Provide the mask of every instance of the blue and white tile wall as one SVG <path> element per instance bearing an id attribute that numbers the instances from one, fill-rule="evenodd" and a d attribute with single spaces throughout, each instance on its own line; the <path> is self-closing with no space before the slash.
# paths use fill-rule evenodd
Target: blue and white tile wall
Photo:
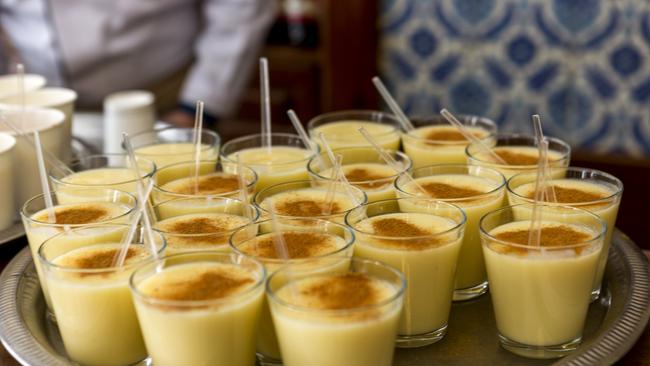
<path id="1" fill-rule="evenodd" d="M 503 131 L 531 131 L 531 113 L 541 113 L 547 133 L 564 139 L 574 147 L 602 153 L 614 152 L 637 156 L 650 156 L 650 1 L 636 0 L 382 0 L 380 19 L 380 69 L 383 78 L 411 116 L 430 116 L 445 107 L 457 113 L 468 113 L 488 116 L 494 119 Z"/>

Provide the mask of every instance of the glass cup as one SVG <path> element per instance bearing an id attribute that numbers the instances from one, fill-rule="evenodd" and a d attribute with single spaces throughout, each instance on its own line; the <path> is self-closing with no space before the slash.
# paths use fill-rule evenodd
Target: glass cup
<path id="1" fill-rule="evenodd" d="M 464 211 L 467 217 L 463 242 L 460 251 L 455 281 L 454 301 L 462 301 L 478 297 L 487 291 L 488 286 L 479 233 L 479 221 L 482 216 L 503 206 L 504 202 L 506 180 L 502 174 L 493 169 L 475 166 L 447 164 L 439 164 L 420 168 L 413 171 L 412 176 L 418 184 L 426 190 L 430 198 L 456 205 Z M 398 197 L 414 198 L 422 194 L 418 188 L 408 179 L 403 176 L 397 179 L 395 184 Z"/>
<path id="2" fill-rule="evenodd" d="M 248 135 L 231 140 L 223 145 L 221 152 L 223 163 L 236 164 L 239 155 L 242 163 L 253 169 L 258 174 L 258 180 L 256 188 L 258 192 L 263 189 L 276 184 L 297 180 L 308 179 L 306 167 L 309 160 L 314 154 L 310 151 L 310 147 L 305 145 L 298 135 L 285 133 L 272 133 L 270 137 L 271 147 L 267 148 L 263 147 L 263 139 L 261 134 Z"/>
<path id="3" fill-rule="evenodd" d="M 136 235 L 126 254 L 126 259 L 121 267 L 115 263 L 123 245 L 117 240 L 88 242 L 81 246 L 61 245 L 63 241 L 55 237 L 43 243 L 38 252 L 38 260 L 43 268 L 44 276 L 52 301 L 52 305 L 66 352 L 71 359 L 77 363 L 85 365 L 132 365 L 145 359 L 147 354 L 128 284 L 130 276 L 138 266 L 153 260 L 148 247 L 142 244 L 142 235 Z M 128 225 L 100 225 L 74 229 L 59 235 L 66 238 L 73 235 L 93 237 L 98 230 L 121 231 L 128 230 Z M 154 235 L 154 243 L 159 255 L 165 248 L 164 238 L 160 235 Z"/>
<path id="4" fill-rule="evenodd" d="M 127 154 L 103 154 L 99 155 L 94 155 L 84 156 L 71 163 L 70 167 L 75 173 L 69 175 L 63 172 L 59 169 L 53 169 L 48 173 L 53 184 L 53 188 L 61 195 L 67 190 L 73 191 L 77 189 L 98 188 L 107 188 L 121 190 L 135 195 L 137 192 L 136 186 L 138 181 L 135 177 L 135 173 L 129 158 Z M 156 171 L 156 165 L 151 161 L 137 156 L 136 159 L 142 178 L 146 180 L 151 179 Z"/>
<path id="5" fill-rule="evenodd" d="M 164 236 L 167 242 L 166 254 L 175 254 L 183 252 L 212 250 L 224 252 L 229 251 L 228 242 L 231 234 L 241 228 L 258 220 L 260 212 L 251 204 L 242 202 L 234 199 L 222 197 L 205 197 L 170 200 L 154 206 L 154 210 L 159 220 L 153 228 Z"/>
<path id="6" fill-rule="evenodd" d="M 137 269 L 130 278 L 130 286 L 145 343 L 153 364 L 160 366 L 193 365 L 253 365 L 255 360 L 255 340 L 264 298 L 264 285 L 266 281 L 266 271 L 260 262 L 236 254 L 205 251 L 163 257 L 163 266 L 149 263 Z"/>
<path id="7" fill-rule="evenodd" d="M 60 197 L 57 191 L 51 192 L 53 201 L 56 221 L 52 221 L 49 216 L 44 195 L 39 195 L 26 202 L 21 210 L 21 216 L 31 253 L 33 258 L 38 258 L 38 250 L 42 243 L 60 233 L 69 231 L 73 229 L 107 223 L 119 223 L 124 224 L 128 222 L 136 207 L 136 200 L 134 196 L 128 193 L 112 189 L 100 188 L 90 188 L 86 189 L 79 189 L 72 192 L 66 191 L 63 196 L 67 199 L 73 196 L 78 203 L 59 203 Z M 39 260 L 34 260 L 35 265 L 48 309 L 51 309 L 50 297 Z M 110 231 L 99 231 L 93 241 L 115 240 L 116 236 L 122 234 Z M 58 237 L 73 245 L 76 241 L 87 242 L 88 238 L 76 238 L 72 236 L 63 237 Z"/>
<path id="8" fill-rule="evenodd" d="M 465 164 L 467 160 L 465 149 L 469 142 L 461 133 L 442 116 L 437 115 L 427 119 L 413 119 L 412 122 L 416 128 L 410 132 L 402 134 L 402 143 L 405 153 L 412 159 L 414 168 L 437 164 Z M 497 130 L 496 124 L 488 118 L 470 115 L 457 115 L 458 119 L 468 131 L 489 144 L 489 140 L 493 138 Z"/>
<path id="9" fill-rule="evenodd" d="M 157 169 L 161 169 L 171 164 L 193 160 L 195 155 L 194 132 L 193 128 L 168 127 L 166 128 L 134 134 L 130 138 L 131 143 L 135 151 L 136 155 L 152 161 L 156 164 Z M 200 160 L 210 160 L 214 161 L 218 160 L 221 140 L 218 134 L 212 130 L 203 129 L 201 135 L 201 142 L 202 146 L 200 156 Z"/>
<path id="10" fill-rule="evenodd" d="M 385 199 L 396 198 L 393 183 L 398 176 L 410 170 L 411 166 L 411 161 L 405 154 L 398 151 L 389 151 L 392 156 L 401 166 L 399 172 L 387 165 L 374 148 L 368 147 L 353 147 L 349 148 L 335 149 L 334 154 L 342 154 L 342 169 L 348 181 L 353 185 L 363 190 L 366 194 L 369 202 L 373 202 Z M 328 159 L 326 154 L 322 153 L 311 159 L 307 165 L 308 171 L 312 179 L 318 181 L 333 181 L 332 162 Z"/>
<path id="11" fill-rule="evenodd" d="M 397 346 L 407 348 L 425 346 L 441 340 L 446 333 L 454 289 L 454 279 L 466 221 L 466 216 L 460 208 L 448 203 L 422 198 L 401 198 L 368 203 L 349 212 L 345 218 L 347 225 L 353 228 L 356 238 L 354 253 L 355 257 L 380 261 L 400 270 L 406 276 L 407 286 L 404 301 L 404 308 L 398 329 Z"/>
<path id="12" fill-rule="evenodd" d="M 388 150 L 395 151 L 399 149 L 400 145 L 401 126 L 398 120 L 392 114 L 388 114 L 380 111 L 366 110 L 343 110 L 319 115 L 308 122 L 307 127 L 310 137 L 320 145 L 321 143 L 319 135 L 322 131 L 329 144 L 332 149 L 348 147 L 360 147 L 358 146 L 370 147 L 370 145 L 358 131 L 359 128 L 364 127 L 380 146 Z"/>
<path id="13" fill-rule="evenodd" d="M 601 219 L 586 210 L 565 206 L 562 213 L 558 212 L 557 206 L 537 205 L 539 229 L 531 230 L 531 219 L 534 205 L 523 204 L 503 208 L 492 212 L 482 218 L 480 224 L 481 236 L 497 327 L 502 347 L 521 356 L 535 358 L 550 358 L 561 357 L 575 350 L 580 343 L 590 301 L 590 297 L 602 249 L 606 225 Z M 534 233 L 541 231 L 541 239 L 537 244 Z"/>
<path id="14" fill-rule="evenodd" d="M 465 151 L 469 165 L 483 166 L 492 168 L 498 170 L 508 179 L 515 174 L 523 172 L 531 172 L 537 170 L 538 149 L 535 137 L 531 135 L 517 134 L 497 134 L 488 146 L 502 158 L 508 162 L 508 165 L 501 164 L 493 160 L 487 152 L 479 145 L 475 143 L 468 145 Z M 549 144 L 548 158 L 550 167 L 565 167 L 569 166 L 571 149 L 567 143 L 557 138 L 547 137 Z"/>
<path id="15" fill-rule="evenodd" d="M 560 206 L 565 205 L 584 209 L 597 215 L 607 223 L 607 229 L 604 239 L 604 244 L 591 297 L 592 301 L 598 298 L 601 290 L 601 286 L 618 211 L 623 191 L 623 183 L 615 177 L 607 173 L 598 170 L 574 167 L 551 170 L 551 174 L 554 178 L 546 183 L 553 188 L 557 201 L 557 205 L 547 201 L 546 204 Z M 534 173 L 522 173 L 514 176 L 508 181 L 507 188 L 509 201 L 511 205 L 534 202 L 535 177 Z"/>
<path id="16" fill-rule="evenodd" d="M 278 218 L 315 218 L 334 221 L 340 223 L 344 223 L 344 217 L 347 212 L 367 202 L 367 195 L 359 188 L 341 183 L 337 183 L 318 181 L 295 181 L 276 185 L 260 191 L 256 194 L 253 201 L 260 211 L 262 220 L 270 218 L 269 212 L 272 210 Z"/>
<path id="17" fill-rule="evenodd" d="M 257 260 L 264 264 L 268 274 L 270 275 L 287 264 L 300 264 L 306 261 L 310 263 L 307 267 L 317 268 L 325 272 L 334 271 L 346 265 L 345 261 L 339 261 L 337 265 L 333 266 L 326 259 L 334 257 L 342 259 L 349 259 L 352 255 L 352 246 L 356 238 L 351 229 L 343 225 L 324 220 L 314 219 L 278 219 L 274 224 L 270 220 L 252 224 L 237 231 L 230 237 L 230 246 L 234 252 Z M 263 365 L 282 365 L 282 359 L 268 305 L 265 299 L 257 340 L 257 353 L 259 362 Z M 281 236 L 285 242 L 277 240 Z M 283 235 L 275 234 L 279 232 Z"/>
<path id="18" fill-rule="evenodd" d="M 380 262 L 353 258 L 335 272 L 326 273 L 299 265 L 291 265 L 270 276 L 267 285 L 267 294 L 285 366 L 311 365 L 316 366 L 342 365 L 353 366 L 388 366 L 392 364 L 395 338 L 406 285 L 404 275 L 395 269 Z M 337 259 L 327 259 L 331 263 Z"/>
<path id="19" fill-rule="evenodd" d="M 200 161 L 198 167 L 198 187 L 195 177 L 197 170 L 194 160 L 170 165 L 157 171 L 155 178 L 156 184 L 152 192 L 152 199 L 155 204 L 175 199 L 205 197 L 209 196 L 216 197 L 220 196 L 234 198 L 240 198 L 241 194 L 238 180 L 239 170 L 236 164 L 211 161 Z M 247 187 L 248 195 L 252 200 L 258 177 L 254 170 L 244 165 L 241 172 L 244 176 L 244 181 Z"/>

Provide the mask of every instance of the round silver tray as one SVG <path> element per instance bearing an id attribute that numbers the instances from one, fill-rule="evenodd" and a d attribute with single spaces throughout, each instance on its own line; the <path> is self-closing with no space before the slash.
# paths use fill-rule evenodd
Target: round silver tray
<path id="1" fill-rule="evenodd" d="M 623 233 L 615 231 L 604 281 L 603 296 L 590 306 L 584 334 L 584 342 L 576 352 L 559 360 L 536 360 L 521 358 L 502 349 L 496 337 L 496 329 L 489 294 L 476 300 L 453 305 L 447 336 L 439 343 L 419 349 L 397 349 L 394 364 L 398 366 L 430 365 L 437 362 L 458 365 L 492 364 L 499 365 L 581 365 L 611 364 L 620 359 L 635 343 L 643 331 L 650 316 L 650 265 L 640 249 Z M 44 301 L 29 251 L 26 247 L 10 262 L 0 277 L 0 339 L 8 351 L 23 365 L 46 366 L 73 365 L 67 358 L 56 326 L 46 319 Z"/>

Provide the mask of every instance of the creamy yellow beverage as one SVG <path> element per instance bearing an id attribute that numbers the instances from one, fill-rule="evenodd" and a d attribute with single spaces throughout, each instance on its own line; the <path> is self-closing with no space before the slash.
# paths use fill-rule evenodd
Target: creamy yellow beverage
<path id="1" fill-rule="evenodd" d="M 198 213 L 178 216 L 165 219 L 156 223 L 154 229 L 158 231 L 165 237 L 167 244 L 166 253 L 170 255 L 190 251 L 212 250 L 225 252 L 229 252 L 228 241 L 233 231 L 251 223 L 252 219 L 243 216 L 225 213 Z"/>
<path id="2" fill-rule="evenodd" d="M 253 365 L 255 361 L 255 336 L 263 303 L 265 278 L 263 269 L 258 263 L 256 268 L 249 263 L 230 263 L 228 254 L 217 260 L 211 260 L 216 255 L 206 251 L 206 260 L 196 260 L 190 263 L 182 263 L 182 256 L 168 257 L 170 261 L 181 260 L 179 264 L 169 266 L 161 271 L 150 270 L 141 276 L 139 271 L 134 274 L 132 284 L 137 313 L 148 352 L 156 366 L 199 365 Z"/>
<path id="3" fill-rule="evenodd" d="M 263 228 L 270 227 L 269 223 L 261 222 L 259 227 L 263 234 L 258 235 L 257 225 L 242 229 L 234 234 L 231 239 L 231 246 L 235 252 L 257 260 L 264 264 L 269 276 L 286 264 L 286 257 L 290 264 L 299 264 L 308 259 L 338 256 L 342 258 L 349 258 L 352 254 L 352 248 L 353 238 L 349 230 L 341 225 L 328 223 L 321 220 L 313 220 L 314 224 L 306 225 L 311 228 L 282 229 L 281 234 L 270 232 L 264 233 Z M 262 360 L 276 362 L 282 359 L 279 348 L 269 308 L 265 301 L 262 313 L 257 339 L 257 351 Z M 293 220 L 280 220 L 282 228 L 299 226 L 288 222 Z M 338 266 L 326 269 L 332 271 L 346 264 L 342 260 Z M 313 266 L 326 266 L 316 261 Z"/>
<path id="4" fill-rule="evenodd" d="M 272 296 L 271 309 L 283 357 L 283 363 L 288 366 L 310 365 L 315 366 L 345 365 L 352 366 L 388 366 L 392 364 L 394 344 L 401 306 L 401 301 L 389 303 L 400 290 L 398 286 L 385 280 L 363 273 L 349 273 L 312 276 L 292 281 L 280 288 Z"/>
<path id="5" fill-rule="evenodd" d="M 354 211 L 347 216 L 346 222 L 354 228 L 356 237 L 354 253 L 356 257 L 380 261 L 398 269 L 406 275 L 407 286 L 404 298 L 404 308 L 398 328 L 398 346 L 414 347 L 432 343 L 444 337 L 451 306 L 456 268 L 462 240 L 462 225 L 454 219 L 433 214 L 413 212 L 402 212 L 380 213 L 369 218 L 353 217 L 358 212 Z M 371 203 L 367 210 L 374 208 Z"/>
<path id="6" fill-rule="evenodd" d="M 479 222 L 482 216 L 503 206 L 505 191 L 505 180 L 502 175 L 495 171 L 479 172 L 470 173 L 467 166 L 441 166 L 420 169 L 414 172 L 415 182 L 425 190 L 427 196 L 440 201 L 451 203 L 463 209 L 467 217 L 464 237 L 459 256 L 455 280 L 454 300 L 464 300 L 478 296 L 487 291 L 487 280 L 479 233 Z M 397 183 L 399 197 L 415 197 L 423 194 L 415 184 L 406 179 L 399 179 Z M 412 212 L 427 211 L 426 204 L 420 206 L 418 200 L 404 201 L 400 203 L 404 211 Z"/>
<path id="7" fill-rule="evenodd" d="M 417 128 L 409 132 L 402 135 L 403 147 L 406 154 L 410 157 L 413 162 L 413 167 L 417 168 L 435 164 L 464 164 L 468 161 L 465 153 L 465 149 L 469 143 L 465 137 L 460 133 L 456 127 L 449 125 L 432 125 Z M 491 133 L 485 129 L 480 127 L 466 127 L 468 132 L 480 139 L 484 139 L 490 136 Z"/>
<path id="8" fill-rule="evenodd" d="M 180 198 L 208 196 L 238 198 L 240 194 L 238 177 L 234 174 L 220 172 L 198 176 L 198 180 L 194 177 L 188 177 L 172 180 L 160 186 L 156 186 L 152 194 L 154 203 L 161 203 Z M 254 185 L 249 190 L 249 195 L 252 195 Z"/>
<path id="9" fill-rule="evenodd" d="M 394 125 L 362 120 L 340 120 L 342 121 L 330 122 L 314 128 L 309 131 L 311 137 L 320 144 L 319 134 L 323 133 L 332 149 L 360 146 L 371 146 L 359 132 L 358 129 L 364 127 L 379 145 L 388 150 L 394 151 L 399 149 L 400 143 L 400 129 Z"/>
<path id="10" fill-rule="evenodd" d="M 395 198 L 395 191 L 393 185 L 394 180 L 398 173 L 388 165 L 376 163 L 358 163 L 354 164 L 348 164 L 341 167 L 342 171 L 346 178 L 351 184 L 364 191 L 366 194 L 368 202 L 373 202 L 386 199 Z M 331 168 L 318 173 L 324 177 L 333 178 L 333 173 Z"/>
<path id="11" fill-rule="evenodd" d="M 121 244 L 97 244 L 78 248 L 53 258 L 40 257 L 45 260 L 46 279 L 52 301 L 53 308 L 66 351 L 72 360 L 84 365 L 112 365 L 119 366 L 137 363 L 148 355 L 141 334 L 128 284 L 129 277 L 133 271 L 135 265 L 147 261 L 150 257 L 147 251 L 141 246 L 133 245 L 128 250 L 124 267 L 117 269 L 111 266 L 120 249 Z"/>
<path id="12" fill-rule="evenodd" d="M 541 221 L 541 247 L 527 246 L 532 222 L 526 220 L 507 223 L 488 230 L 488 235 L 483 235 L 483 245 L 492 299 L 497 325 L 504 347 L 518 354 L 518 344 L 538 347 L 566 345 L 565 349 L 558 348 L 557 354 L 540 352 L 526 355 L 533 357 L 557 357 L 575 348 L 580 341 L 590 300 L 590 296 L 602 246 L 602 236 L 587 226 L 549 220 Z"/>
<path id="13" fill-rule="evenodd" d="M 620 203 L 623 185 L 619 180 L 602 172 L 578 168 L 569 168 L 567 174 L 576 175 L 575 177 L 560 179 L 553 179 L 547 182 L 547 191 L 552 190 L 557 203 L 587 210 L 599 216 L 607 225 L 602 254 L 595 279 L 592 299 L 597 297 L 600 291 L 601 284 L 607 260 L 607 256 L 609 249 Z M 522 175 L 513 177 L 509 184 L 509 198 L 510 204 L 531 203 L 534 198 L 534 182 L 524 183 L 531 179 Z M 578 223 L 585 218 L 576 216 L 565 218 L 563 209 L 558 208 L 554 215 L 551 210 L 547 214 L 549 218 L 570 223 Z M 573 173 L 583 174 L 581 172 L 592 173 L 592 177 L 582 177 Z"/>
<path id="14" fill-rule="evenodd" d="M 509 146 L 507 147 L 498 147 L 491 150 L 508 164 L 506 165 L 500 164 L 486 152 L 482 152 L 477 154 L 474 159 L 469 159 L 470 164 L 479 165 L 484 165 L 498 170 L 508 179 L 515 174 L 523 172 L 531 172 L 537 169 L 539 152 L 537 147 L 531 147 L 521 146 L 519 147 Z M 550 167 L 559 167 L 568 166 L 568 158 L 564 158 L 562 154 L 556 151 L 548 150 L 548 158 Z"/>
<path id="15" fill-rule="evenodd" d="M 190 142 L 166 142 L 153 144 L 136 148 L 135 151 L 136 155 L 145 158 L 154 162 L 159 170 L 160 169 L 172 164 L 193 160 L 195 156 L 195 145 Z M 200 156 L 200 160 L 217 160 L 219 156 L 218 149 L 208 144 L 202 144 Z"/>

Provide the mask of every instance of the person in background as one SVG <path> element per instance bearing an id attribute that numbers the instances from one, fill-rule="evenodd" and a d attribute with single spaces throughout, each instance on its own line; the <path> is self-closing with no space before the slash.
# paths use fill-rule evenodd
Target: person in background
<path id="1" fill-rule="evenodd" d="M 130 89 L 146 89 L 154 92 L 159 111 L 163 112 L 162 119 L 177 126 L 192 126 L 194 119 L 194 105 L 197 100 L 205 101 L 205 121 L 209 123 L 232 112 L 237 105 L 269 28 L 275 17 L 275 1 L 267 0 L 58 0 L 0 0 L 1 60 L 4 73 L 11 72 L 16 62 L 23 62 L 28 72 L 44 75 L 51 86 L 63 86 L 76 90 L 79 96 L 77 106 L 82 109 L 100 109 L 104 97 L 113 92 Z"/>

